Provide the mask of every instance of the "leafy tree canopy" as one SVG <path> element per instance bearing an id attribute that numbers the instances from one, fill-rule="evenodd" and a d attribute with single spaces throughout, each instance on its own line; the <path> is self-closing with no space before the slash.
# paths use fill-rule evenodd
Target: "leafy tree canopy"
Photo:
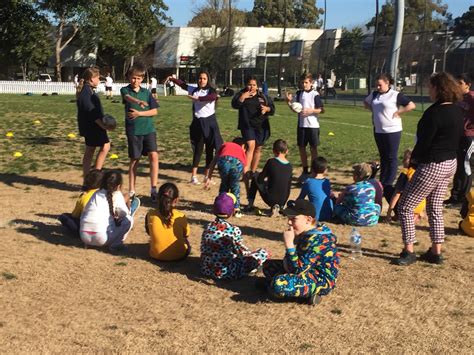
<path id="1" fill-rule="evenodd" d="M 474 6 L 470 6 L 468 11 L 466 12 L 462 15 L 454 20 L 454 27 L 453 25 L 454 34 L 460 36 L 473 36 L 474 34 Z"/>
<path id="2" fill-rule="evenodd" d="M 367 55 L 363 49 L 362 43 L 365 38 L 361 27 L 356 27 L 349 31 L 343 27 L 341 39 L 338 46 L 335 51 L 335 54 L 330 58 L 329 63 L 331 63 L 332 68 L 337 77 L 342 77 L 356 75 L 365 74 L 367 66 Z"/>

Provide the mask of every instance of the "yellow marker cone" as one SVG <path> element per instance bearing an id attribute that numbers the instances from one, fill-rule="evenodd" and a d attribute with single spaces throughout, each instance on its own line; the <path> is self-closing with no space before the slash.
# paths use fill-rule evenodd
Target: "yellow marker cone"
<path id="1" fill-rule="evenodd" d="M 41 123 L 41 121 L 39 120 L 35 120 L 33 123 L 36 125 L 40 125 Z"/>
<path id="2" fill-rule="evenodd" d="M 20 152 L 14 152 L 13 155 L 13 157 L 18 158 L 18 157 L 22 157 L 24 155 Z"/>
<path id="3" fill-rule="evenodd" d="M 68 138 L 72 138 L 71 139 L 76 137 L 77 136 L 73 133 L 69 133 L 68 136 Z"/>
<path id="4" fill-rule="evenodd" d="M 5 136 L 9 138 L 14 137 L 14 133 L 10 131 L 11 132 L 7 132 L 6 134 L 7 135 Z"/>
<path id="5" fill-rule="evenodd" d="M 333 132 L 329 132 L 328 135 L 331 136 L 335 136 L 335 134 Z"/>
<path id="6" fill-rule="evenodd" d="M 110 159 L 117 159 L 120 157 L 116 154 L 111 154 L 110 157 Z"/>

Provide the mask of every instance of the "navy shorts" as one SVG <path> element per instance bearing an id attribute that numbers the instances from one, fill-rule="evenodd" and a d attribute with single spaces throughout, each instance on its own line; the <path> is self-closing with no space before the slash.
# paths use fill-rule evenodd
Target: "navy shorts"
<path id="1" fill-rule="evenodd" d="M 305 147 L 309 144 L 312 147 L 316 147 L 320 144 L 319 135 L 320 137 L 320 132 L 319 128 L 312 128 L 298 127 L 297 132 L 297 145 L 300 147 Z"/>
<path id="2" fill-rule="evenodd" d="M 250 127 L 250 128 L 245 129 L 241 129 L 241 133 L 243 138 L 246 142 L 248 141 L 255 140 L 257 146 L 260 146 L 264 144 L 266 140 L 270 137 L 270 133 L 268 129 L 258 129 Z"/>
<path id="3" fill-rule="evenodd" d="M 156 139 L 156 132 L 153 132 L 146 135 L 135 135 L 127 134 L 128 150 L 129 158 L 134 160 L 138 159 L 142 156 L 147 156 L 149 152 L 157 152 L 158 150 Z"/>
<path id="4" fill-rule="evenodd" d="M 108 91 L 112 91 L 112 87 L 106 86 L 105 90 Z"/>
<path id="5" fill-rule="evenodd" d="M 108 139 L 107 131 L 99 127 L 95 129 L 90 131 L 91 132 L 86 132 L 86 134 L 84 134 L 85 142 L 86 146 L 93 147 L 101 147 L 105 144 L 110 142 L 109 137 Z"/>

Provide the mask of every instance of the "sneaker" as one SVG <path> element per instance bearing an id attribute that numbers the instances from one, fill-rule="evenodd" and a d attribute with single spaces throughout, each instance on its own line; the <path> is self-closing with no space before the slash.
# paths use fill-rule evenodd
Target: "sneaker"
<path id="1" fill-rule="evenodd" d="M 158 200 L 158 191 L 156 187 L 152 187 L 151 189 L 150 196 L 152 203 L 156 203 Z"/>
<path id="2" fill-rule="evenodd" d="M 240 210 L 236 210 L 236 213 L 235 211 L 234 215 L 236 218 L 241 218 L 243 215 L 241 211 Z"/>
<path id="3" fill-rule="evenodd" d="M 443 201 L 443 205 L 447 207 L 456 207 L 461 205 L 462 203 L 463 202 L 458 200 L 451 197 L 448 199 Z"/>
<path id="4" fill-rule="evenodd" d="M 322 299 L 322 297 L 316 293 L 313 293 L 309 298 L 308 300 L 308 304 L 312 306 L 315 306 L 321 303 Z"/>
<path id="5" fill-rule="evenodd" d="M 279 216 L 280 212 L 280 206 L 277 204 L 273 206 L 271 210 L 271 217 L 275 217 Z"/>
<path id="6" fill-rule="evenodd" d="M 443 264 L 444 260 L 444 259 L 441 254 L 434 254 L 431 252 L 431 248 L 424 253 L 425 254 L 420 255 L 420 260 L 430 263 L 439 265 Z"/>
<path id="7" fill-rule="evenodd" d="M 108 248 L 111 253 L 118 254 L 122 254 L 127 253 L 129 249 L 128 248 L 127 246 L 123 244 L 119 244 L 119 245 L 112 246 L 112 245 Z"/>
<path id="8" fill-rule="evenodd" d="M 138 209 L 140 207 L 141 203 L 140 199 L 137 197 L 133 197 L 133 198 L 130 203 L 130 209 L 132 218 L 133 217 Z M 152 200 L 153 202 L 153 198 L 152 196 Z"/>
<path id="9" fill-rule="evenodd" d="M 416 262 L 417 260 L 415 252 L 411 253 L 405 250 L 403 250 L 400 254 L 399 258 L 392 261 L 396 265 L 403 266 L 407 266 Z"/>
<path id="10" fill-rule="evenodd" d="M 133 199 L 136 195 L 135 191 L 129 191 L 129 193 L 128 193 L 130 201 L 133 200 Z"/>
<path id="11" fill-rule="evenodd" d="M 302 173 L 298 178 L 298 180 L 297 178 L 298 182 L 302 184 L 303 183 L 307 180 L 306 179 L 310 177 L 310 174 Z"/>
<path id="12" fill-rule="evenodd" d="M 248 205 L 242 209 L 242 211 L 247 213 L 251 213 L 257 208 L 252 205 Z"/>
<path id="13" fill-rule="evenodd" d="M 264 216 L 265 214 L 263 211 L 258 208 L 254 208 L 254 212 L 256 216 Z"/>
<path id="14" fill-rule="evenodd" d="M 201 184 L 200 181 L 199 181 L 197 176 L 192 176 L 191 180 L 190 181 L 191 184 L 195 185 L 199 185 Z"/>

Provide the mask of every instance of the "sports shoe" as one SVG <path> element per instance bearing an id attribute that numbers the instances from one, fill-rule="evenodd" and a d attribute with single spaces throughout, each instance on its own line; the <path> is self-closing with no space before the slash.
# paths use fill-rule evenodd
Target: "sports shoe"
<path id="1" fill-rule="evenodd" d="M 152 187 L 151 189 L 150 196 L 152 203 L 156 203 L 158 200 L 158 191 L 156 187 Z"/>
<path id="2" fill-rule="evenodd" d="M 243 215 L 241 211 L 239 210 L 241 209 L 239 209 L 235 211 L 234 216 L 237 218 L 241 218 Z"/>
<path id="3" fill-rule="evenodd" d="M 111 253 L 116 254 L 123 254 L 127 253 L 129 249 L 128 248 L 126 245 L 122 244 L 119 244 L 114 246 L 110 245 L 109 248 L 108 248 Z"/>
<path id="4" fill-rule="evenodd" d="M 439 265 L 443 264 L 444 260 L 444 259 L 441 254 L 433 254 L 431 250 L 431 248 L 429 248 L 424 254 L 420 255 L 420 260 L 430 263 Z"/>
<path id="5" fill-rule="evenodd" d="M 191 184 L 195 185 L 199 185 L 201 184 L 200 181 L 199 181 L 197 176 L 192 176 L 190 182 Z"/>
<path id="6" fill-rule="evenodd" d="M 322 299 L 322 297 L 316 293 L 313 293 L 308 299 L 308 304 L 312 306 L 315 306 L 321 303 Z"/>
<path id="7" fill-rule="evenodd" d="M 138 209 L 140 207 L 141 203 L 140 199 L 137 197 L 133 197 L 133 198 L 130 203 L 130 209 L 132 218 L 133 217 Z M 153 201 L 153 198 L 152 199 Z"/>
<path id="8" fill-rule="evenodd" d="M 456 207 L 461 205 L 462 203 L 463 202 L 458 200 L 451 197 L 448 199 L 443 201 L 443 205 L 447 207 Z"/>
<path id="9" fill-rule="evenodd" d="M 275 217 L 279 216 L 280 212 L 280 206 L 277 204 L 276 204 L 272 207 L 271 212 L 271 217 Z"/>
<path id="10" fill-rule="evenodd" d="M 297 179 L 300 184 L 301 182 L 301 184 L 305 182 L 308 177 L 309 179 L 310 174 L 303 173 L 297 178 L 299 179 Z"/>
<path id="11" fill-rule="evenodd" d="M 393 259 L 393 264 L 401 266 L 407 266 L 416 262 L 417 261 L 416 254 L 413 252 L 411 253 L 405 250 L 403 250 L 400 254 L 399 258 L 394 260 Z"/>
<path id="12" fill-rule="evenodd" d="M 135 191 L 129 191 L 129 193 L 128 193 L 130 201 L 133 200 L 133 199 L 136 195 Z"/>

